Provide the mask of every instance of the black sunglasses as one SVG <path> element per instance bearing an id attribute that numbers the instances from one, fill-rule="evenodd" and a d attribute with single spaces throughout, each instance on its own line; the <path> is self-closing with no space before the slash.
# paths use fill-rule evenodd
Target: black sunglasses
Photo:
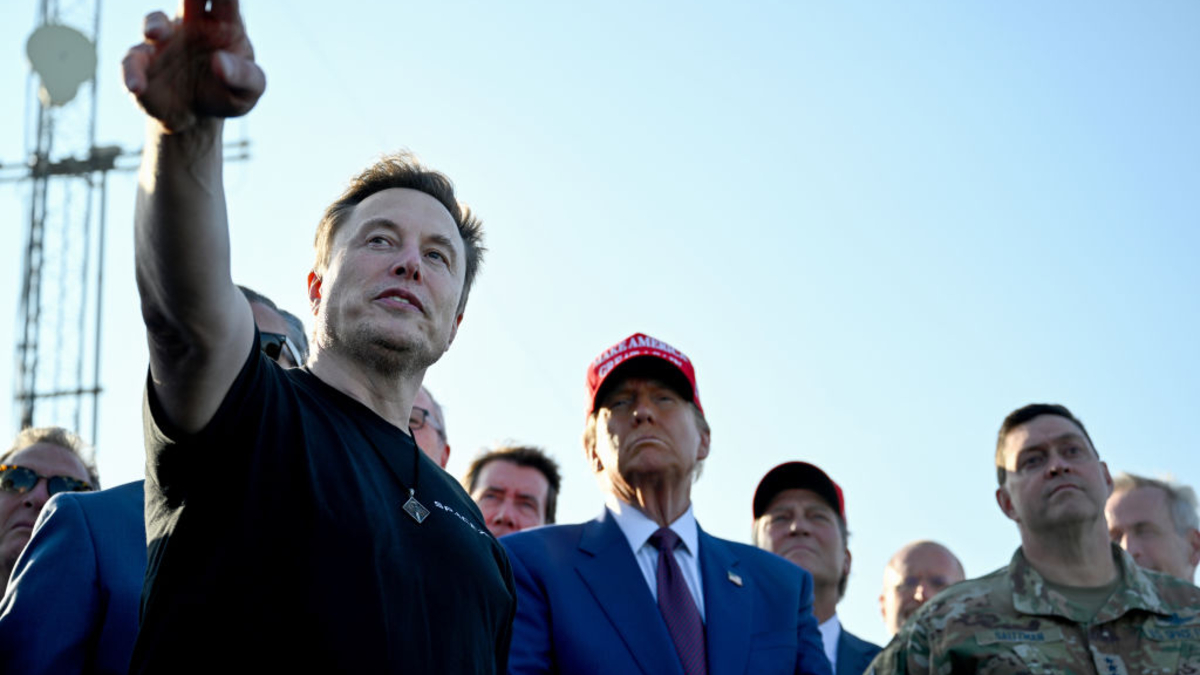
<path id="1" fill-rule="evenodd" d="M 278 361 L 285 349 L 294 366 L 298 367 L 303 365 L 303 361 L 291 340 L 284 334 L 260 331 L 260 348 L 270 359 Z"/>
<path id="2" fill-rule="evenodd" d="M 68 476 L 41 476 L 31 469 L 25 467 L 13 465 L 0 465 L 0 490 L 21 495 L 33 490 L 41 479 L 47 479 L 47 493 L 52 496 L 61 492 L 71 492 L 90 491 L 94 488 L 87 482 Z"/>

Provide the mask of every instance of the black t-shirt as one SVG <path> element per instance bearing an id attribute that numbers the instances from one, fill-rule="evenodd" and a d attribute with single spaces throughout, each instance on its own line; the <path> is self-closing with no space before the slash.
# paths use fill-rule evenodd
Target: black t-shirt
<path id="1" fill-rule="evenodd" d="M 211 422 L 198 435 L 184 435 L 169 427 L 148 384 L 145 417 L 147 451 L 146 514 L 149 557 L 140 628 L 131 673 L 228 672 L 504 673 L 516 601 L 511 570 L 503 549 L 489 533 L 478 509 L 458 483 L 415 448 L 412 439 L 364 406 L 301 369 L 284 371 L 254 349 Z M 431 512 L 420 525 L 402 509 L 410 494 L 401 484 L 416 488 L 416 498 Z M 419 482 L 414 483 L 414 453 L 419 463 Z"/>

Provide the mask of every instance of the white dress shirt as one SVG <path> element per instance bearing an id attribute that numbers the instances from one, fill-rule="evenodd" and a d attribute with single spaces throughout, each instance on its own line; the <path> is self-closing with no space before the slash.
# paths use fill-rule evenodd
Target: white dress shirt
<path id="1" fill-rule="evenodd" d="M 830 663 L 832 671 L 836 673 L 837 651 L 837 646 L 842 628 L 839 619 L 835 613 L 834 615 L 817 626 L 821 635 L 825 654 Z"/>
<path id="2" fill-rule="evenodd" d="M 625 503 L 612 495 L 607 495 L 606 505 L 627 540 L 653 596 L 657 599 L 657 570 L 659 551 L 648 539 L 661 527 L 635 507 Z M 687 511 L 668 527 L 681 539 L 681 545 L 674 550 L 674 555 L 697 607 L 701 620 L 706 620 L 698 557 L 698 527 L 690 504 Z"/>

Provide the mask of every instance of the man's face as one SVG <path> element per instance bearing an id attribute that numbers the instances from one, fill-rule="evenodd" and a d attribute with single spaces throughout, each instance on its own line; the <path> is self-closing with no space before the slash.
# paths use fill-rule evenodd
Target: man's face
<path id="1" fill-rule="evenodd" d="M 1004 440 L 1003 454 L 1007 476 L 1004 484 L 996 492 L 997 501 L 1007 516 L 1018 524 L 1023 536 L 1030 534 L 1050 535 L 1064 528 L 1092 523 L 1103 517 L 1104 505 L 1112 488 L 1112 481 L 1106 465 L 1100 461 L 1080 428 L 1065 417 L 1047 414 L 1039 416 L 1013 429 Z"/>
<path id="2" fill-rule="evenodd" d="M 891 635 L 896 634 L 911 615 L 923 604 L 946 587 L 963 580 L 963 576 L 955 558 L 941 546 L 930 544 L 914 546 L 902 553 L 885 569 L 883 590 L 879 599 L 884 621 Z"/>
<path id="3" fill-rule="evenodd" d="M 441 417 L 439 409 L 423 386 L 415 397 L 410 423 L 414 442 L 426 455 L 444 469 L 449 459 L 450 448 L 446 441 L 444 423 Z M 423 418 L 424 424 L 419 426 L 414 424 L 418 417 Z"/>
<path id="4" fill-rule="evenodd" d="M 9 572 L 30 537 L 32 529 L 37 517 L 48 498 L 47 481 L 43 479 L 38 481 L 34 488 L 22 495 L 0 489 L 0 571 Z M 46 443 L 38 443 L 19 451 L 3 462 L 4 464 L 21 466 L 32 470 L 41 476 L 68 476 L 86 482 L 91 481 L 85 466 L 72 452 L 59 446 Z"/>
<path id="5" fill-rule="evenodd" d="M 471 496 L 481 510 L 488 528 L 497 537 L 545 524 L 545 511 L 548 497 L 549 483 L 545 476 L 538 469 L 497 458 L 487 463 L 479 473 Z"/>
<path id="6" fill-rule="evenodd" d="M 1143 567 L 1168 574 L 1191 583 L 1200 557 L 1200 534 L 1193 533 L 1191 538 L 1178 533 L 1170 513 L 1166 494 L 1158 487 L 1144 486 L 1114 493 L 1108 501 L 1105 509 L 1110 535 L 1113 541 L 1121 546 Z"/>
<path id="7" fill-rule="evenodd" d="M 451 214 L 433 197 L 413 189 L 391 188 L 373 194 L 358 205 L 334 237 L 329 264 L 322 277 L 310 274 L 309 293 L 316 314 L 318 348 L 330 349 L 386 372 L 422 370 L 437 360 L 452 341 L 462 317 L 457 308 L 464 282 L 466 262 L 463 242 Z"/>
<path id="8" fill-rule="evenodd" d="M 701 431 L 693 406 L 676 391 L 658 380 L 636 377 L 627 377 L 612 388 L 600 403 L 596 413 L 596 432 L 594 445 L 586 450 L 594 471 L 604 473 L 617 496 L 630 503 L 635 487 L 649 483 L 670 485 L 672 489 L 689 489 L 698 463 L 708 456 L 709 448 L 709 434 Z"/>
<path id="9" fill-rule="evenodd" d="M 809 572 L 817 586 L 836 586 L 844 574 L 848 573 L 851 560 L 850 554 L 842 537 L 836 512 L 822 497 L 809 489 L 788 489 L 777 493 L 756 523 L 758 545 L 791 561 Z"/>

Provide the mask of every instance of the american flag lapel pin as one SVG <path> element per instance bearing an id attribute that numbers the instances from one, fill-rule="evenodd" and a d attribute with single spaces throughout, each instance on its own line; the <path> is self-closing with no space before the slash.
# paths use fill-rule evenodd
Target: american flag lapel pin
<path id="1" fill-rule="evenodd" d="M 727 571 L 728 580 L 737 586 L 742 587 L 743 583 L 742 577 L 730 570 L 731 571 Z"/>

